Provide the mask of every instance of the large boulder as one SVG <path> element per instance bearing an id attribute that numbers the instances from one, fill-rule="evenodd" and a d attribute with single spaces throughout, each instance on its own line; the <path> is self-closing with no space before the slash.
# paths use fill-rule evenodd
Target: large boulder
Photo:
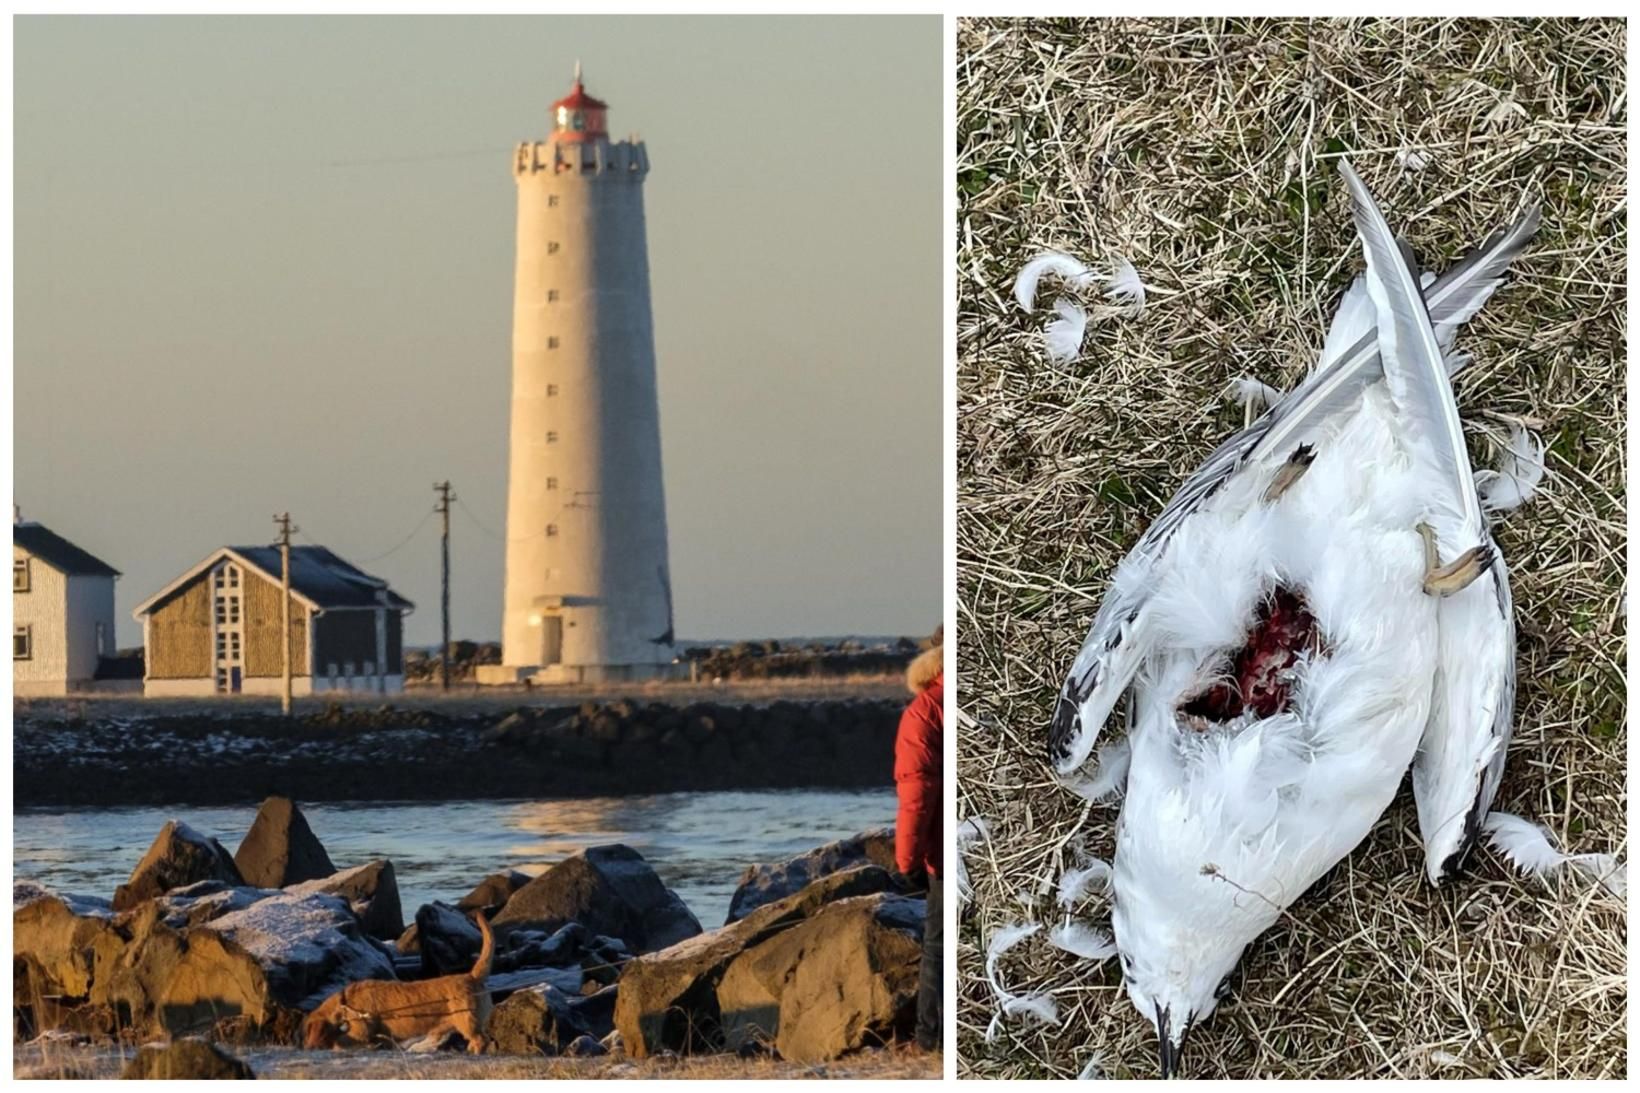
<path id="1" fill-rule="evenodd" d="M 640 854 L 622 844 L 591 847 L 562 860 L 516 891 L 491 921 L 500 936 L 522 928 L 552 933 L 568 922 L 579 922 L 592 933 L 618 938 L 634 953 L 659 950 L 702 932 L 699 922 L 675 892 L 667 888 Z"/>
<path id="2" fill-rule="evenodd" d="M 289 887 L 292 893 L 301 895 L 318 893 L 339 896 L 348 903 L 367 935 L 386 941 L 397 939 L 405 930 L 395 871 L 391 861 L 382 859 Z"/>
<path id="3" fill-rule="evenodd" d="M 783 1060 L 812 1064 L 909 1034 L 914 1026 L 925 902 L 891 894 L 877 894 L 842 900 L 741 954 L 728 966 L 716 991 L 725 1047 L 736 1052 L 758 1045 L 772 1045 Z"/>
<path id="4" fill-rule="evenodd" d="M 143 1045 L 121 1073 L 121 1079 L 182 1080 L 252 1080 L 257 1076 L 248 1065 L 206 1040 L 195 1037 L 187 1037 L 164 1043 Z"/>
<path id="5" fill-rule="evenodd" d="M 281 892 L 211 919 L 207 925 L 171 927 L 162 901 L 153 901 L 117 921 L 117 928 L 97 940 L 91 1001 L 111 1006 L 123 1025 L 147 1035 L 177 1035 L 206 1032 L 231 1039 L 284 1039 L 294 1035 L 301 1015 L 339 987 L 362 978 L 393 978 L 392 960 L 363 934 L 353 913 L 339 897 L 319 894 L 299 895 Z"/>
<path id="6" fill-rule="evenodd" d="M 557 1055 L 565 1053 L 570 1044 L 583 1037 L 600 1038 L 612 1031 L 615 988 L 607 988 L 591 996 L 574 996 L 549 983 L 514 991 L 494 1009 L 486 1030 L 493 1051 L 508 1054 L 534 1054 Z"/>
<path id="7" fill-rule="evenodd" d="M 749 866 L 743 874 L 732 897 L 726 922 L 731 923 L 743 917 L 753 909 L 796 893 L 820 877 L 864 864 L 874 864 L 893 874 L 896 868 L 893 826 L 874 829 L 825 845 L 783 862 Z"/>
<path id="8" fill-rule="evenodd" d="M 895 879 L 879 866 L 863 865 L 821 877 L 793 896 L 759 907 L 738 921 L 660 951 L 636 957 L 622 969 L 614 1019 L 627 1053 L 640 1058 L 666 1051 L 683 1053 L 721 1051 L 724 1045 L 717 989 L 728 966 L 742 953 L 811 916 L 834 901 L 890 891 Z"/>
<path id="9" fill-rule="evenodd" d="M 94 949 L 97 938 L 113 929 L 111 912 L 73 896 L 36 895 L 14 909 L 13 944 L 14 958 L 31 960 L 35 988 L 44 995 L 67 999 L 83 999 L 89 996 L 94 969 Z"/>
<path id="10" fill-rule="evenodd" d="M 243 909 L 260 900 L 279 895 L 279 890 L 240 886 L 232 886 L 216 880 L 207 880 L 171 890 L 149 901 L 158 911 L 161 920 L 174 929 L 183 929 L 189 926 L 202 925 L 231 912 Z"/>
<path id="11" fill-rule="evenodd" d="M 329 894 L 286 892 L 214 920 L 206 929 L 241 947 L 257 959 L 266 972 L 274 996 L 281 1002 L 307 1011 L 346 983 L 368 978 L 393 979 L 392 961 L 385 948 L 365 936 L 351 907 L 341 899 Z"/>
<path id="12" fill-rule="evenodd" d="M 165 910 L 155 901 L 120 919 L 117 930 L 98 939 L 92 1000 L 113 1010 L 121 1026 L 143 1037 L 214 1031 L 218 1022 L 231 1022 L 252 1031 L 281 1025 L 281 1006 L 272 998 L 263 966 L 253 956 L 205 927 L 176 928 L 167 924 Z"/>
<path id="13" fill-rule="evenodd" d="M 427 976 L 437 976 L 472 970 L 481 947 L 481 935 L 477 926 L 462 912 L 440 902 L 421 906 L 416 913 L 414 926 L 422 973 Z"/>
<path id="14" fill-rule="evenodd" d="M 332 876 L 337 871 L 323 846 L 314 834 L 297 805 L 289 798 L 274 796 L 263 801 L 250 828 L 234 855 L 234 861 L 245 883 L 262 888 L 279 888 Z"/>
<path id="15" fill-rule="evenodd" d="M 235 887 L 244 883 L 233 859 L 220 843 L 173 819 L 165 825 L 126 883 L 117 887 L 112 903 L 114 911 L 128 910 L 143 901 L 173 889 L 204 880 L 216 880 Z"/>

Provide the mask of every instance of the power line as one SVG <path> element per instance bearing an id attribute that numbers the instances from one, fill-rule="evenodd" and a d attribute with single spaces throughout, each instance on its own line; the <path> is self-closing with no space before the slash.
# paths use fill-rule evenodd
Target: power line
<path id="1" fill-rule="evenodd" d="M 396 545 L 389 550 L 373 556 L 361 559 L 352 559 L 352 564 L 359 565 L 367 564 L 384 559 L 397 552 L 410 544 L 437 511 L 430 509 L 424 515 L 422 519 L 408 535 Z M 303 538 L 314 545 L 326 545 L 304 533 L 301 533 Z"/>

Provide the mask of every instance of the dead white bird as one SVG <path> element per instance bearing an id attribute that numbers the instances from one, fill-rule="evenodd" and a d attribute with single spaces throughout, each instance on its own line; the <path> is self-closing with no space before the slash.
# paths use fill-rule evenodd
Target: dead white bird
<path id="1" fill-rule="evenodd" d="M 1480 307 L 1536 228 L 1533 212 L 1435 281 L 1424 285 L 1358 180 L 1345 166 L 1368 255 L 1367 280 L 1345 297 L 1320 366 L 1295 391 L 1209 456 L 1119 567 L 1054 712 L 1049 750 L 1062 775 L 1084 763 L 1116 699 L 1136 680 L 1131 759 L 1114 863 L 1114 925 L 1130 999 L 1157 1025 L 1164 1075 L 1175 1070 L 1186 1032 L 1212 1012 L 1241 953 L 1298 896 L 1360 841 L 1387 806 L 1416 752 L 1415 783 L 1431 878 L 1446 877 L 1472 844 L 1496 784 L 1510 725 L 1513 685 L 1512 624 L 1505 576 L 1485 528 L 1447 374 L 1446 352 L 1458 327 Z"/>

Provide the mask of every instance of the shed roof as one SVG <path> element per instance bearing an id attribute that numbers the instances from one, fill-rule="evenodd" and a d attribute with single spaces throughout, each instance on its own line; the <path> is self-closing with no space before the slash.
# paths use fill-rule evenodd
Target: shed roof
<path id="1" fill-rule="evenodd" d="M 325 547 L 317 545 L 295 545 L 291 548 L 291 583 L 293 596 L 314 609 L 323 610 L 378 606 L 384 593 L 387 607 L 399 610 L 413 610 L 414 604 L 391 589 L 385 580 L 369 575 Z M 282 581 L 280 549 L 277 545 L 221 547 L 132 612 L 139 618 L 227 555 L 256 571 L 276 585 Z"/>

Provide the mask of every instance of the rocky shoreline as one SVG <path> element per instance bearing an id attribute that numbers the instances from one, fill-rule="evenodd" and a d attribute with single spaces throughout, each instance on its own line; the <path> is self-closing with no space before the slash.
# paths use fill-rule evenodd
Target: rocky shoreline
<path id="1" fill-rule="evenodd" d="M 179 804 L 212 805 L 252 802 L 277 792 L 310 801 L 360 801 L 584 797 L 688 791 L 814 787 L 862 788 L 892 784 L 893 740 L 903 703 L 895 699 L 852 698 L 754 705 L 611 702 L 576 706 L 526 705 L 505 713 L 444 712 L 436 706 L 359 708 L 338 705 L 289 720 L 261 713 L 164 713 L 152 716 L 78 716 L 19 713 L 14 722 L 15 807 Z"/>
<path id="2" fill-rule="evenodd" d="M 913 1021 L 924 901 L 892 872 L 892 829 L 866 832 L 783 862 L 750 865 L 742 875 L 726 925 L 707 930 L 637 852 L 617 844 L 581 850 L 534 877 L 506 870 L 484 877 L 458 904 L 428 903 L 405 922 L 391 862 L 380 860 L 337 869 L 295 804 L 270 797 L 236 853 L 179 820 L 168 823 L 112 899 L 55 893 L 25 881 L 14 886 L 14 1043 L 86 1051 L 165 1041 L 131 1059 L 127 1076 L 243 1077 L 234 1049 L 293 1049 L 312 1042 L 313 1013 L 343 989 L 369 980 L 405 986 L 447 975 L 478 983 L 492 1003 L 478 1045 L 486 1055 L 634 1059 L 734 1056 L 814 1065 L 903 1041 Z M 471 1049 L 458 1032 L 372 1033 L 412 1053 Z M 486 978 L 467 980 L 481 949 L 478 917 L 496 939 Z"/>

